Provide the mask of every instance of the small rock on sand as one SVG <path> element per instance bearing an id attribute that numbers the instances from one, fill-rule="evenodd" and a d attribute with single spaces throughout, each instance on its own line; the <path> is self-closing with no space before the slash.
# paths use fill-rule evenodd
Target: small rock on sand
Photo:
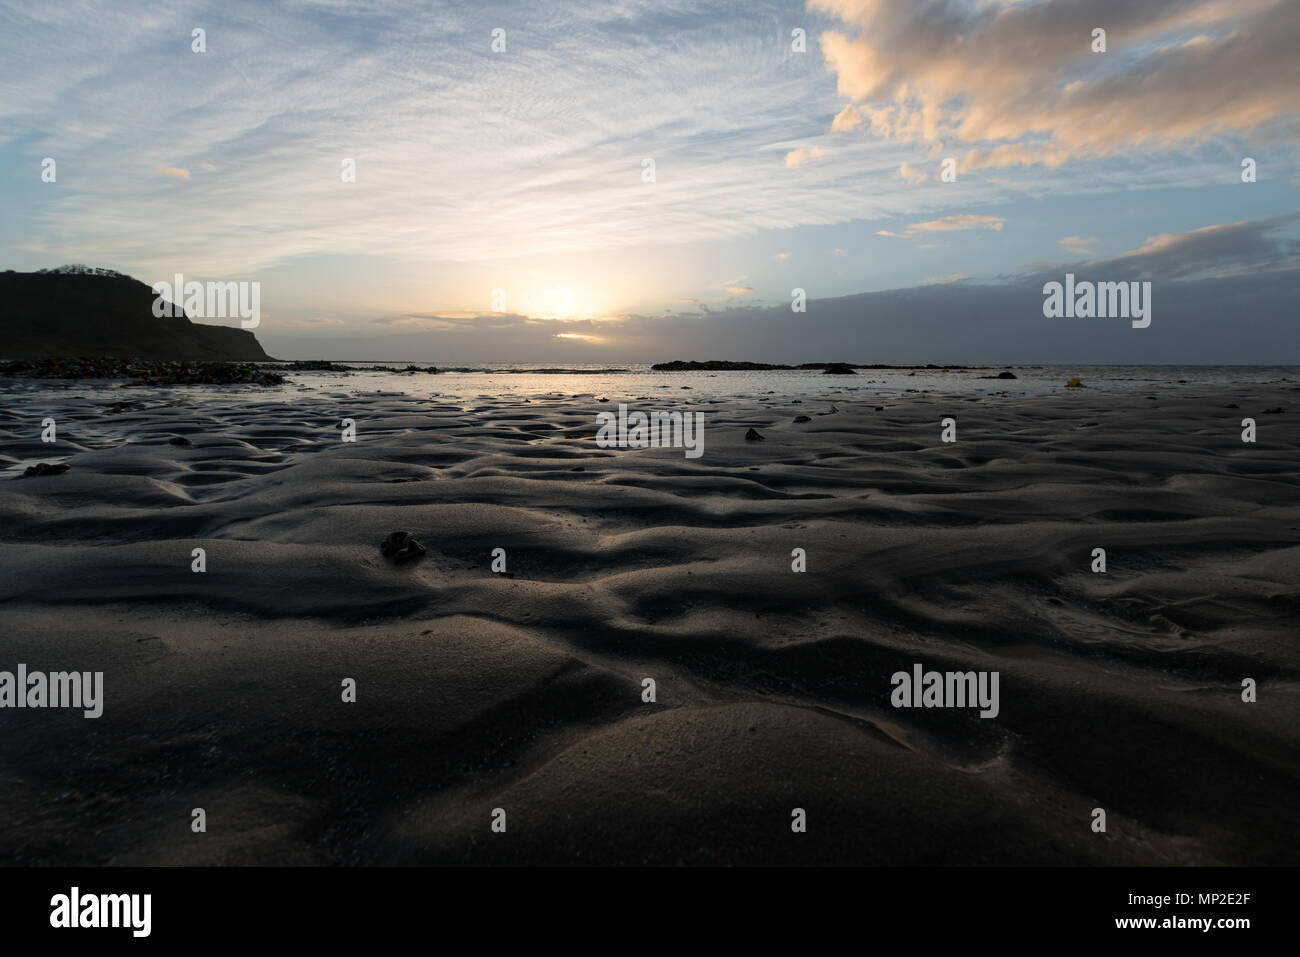
<path id="1" fill-rule="evenodd" d="M 426 548 L 408 532 L 402 531 L 397 531 L 391 533 L 381 545 L 381 551 L 385 556 L 393 558 L 399 562 L 415 559 L 426 555 Z"/>
<path id="2" fill-rule="evenodd" d="M 23 477 L 36 477 L 60 474 L 69 470 L 70 466 L 66 464 L 59 464 L 39 463 L 24 470 Z"/>

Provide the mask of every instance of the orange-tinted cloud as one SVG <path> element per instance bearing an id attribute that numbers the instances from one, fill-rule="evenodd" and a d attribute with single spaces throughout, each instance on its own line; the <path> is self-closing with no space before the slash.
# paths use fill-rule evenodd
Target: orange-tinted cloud
<path id="1" fill-rule="evenodd" d="M 809 0 L 809 8 L 838 17 L 851 31 L 827 31 L 819 41 L 828 67 L 836 74 L 838 89 L 872 135 L 953 148 L 963 170 L 1031 164 L 1053 168 L 1075 158 L 1104 156 L 1127 149 L 1162 150 L 1189 146 L 1219 135 L 1242 135 L 1266 128 L 1294 138 L 1300 118 L 1295 92 L 1300 86 L 1300 5 L 1292 0 L 1053 0 L 1022 4 L 939 4 L 910 0 Z M 1107 52 L 1092 52 L 1093 29 L 1106 29 Z"/>

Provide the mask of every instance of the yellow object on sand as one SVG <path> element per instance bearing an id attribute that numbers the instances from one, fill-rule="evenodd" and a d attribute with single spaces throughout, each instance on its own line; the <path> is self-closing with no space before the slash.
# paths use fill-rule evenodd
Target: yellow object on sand
<path id="1" fill-rule="evenodd" d="M 1080 378 L 1076 377 L 1066 383 L 1066 387 L 1085 387 Z"/>

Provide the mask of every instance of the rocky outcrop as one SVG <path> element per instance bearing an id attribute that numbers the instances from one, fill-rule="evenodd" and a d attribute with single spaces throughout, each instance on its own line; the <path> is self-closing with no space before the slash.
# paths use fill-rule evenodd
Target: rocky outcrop
<path id="1" fill-rule="evenodd" d="M 196 324 L 185 316 L 156 318 L 153 313 L 154 294 L 151 287 L 136 279 L 105 270 L 89 271 L 61 271 L 30 273 L 0 272 L 0 359 L 41 359 L 83 356 L 104 356 L 162 360 L 258 361 L 270 359 L 251 331 L 236 327 Z"/>

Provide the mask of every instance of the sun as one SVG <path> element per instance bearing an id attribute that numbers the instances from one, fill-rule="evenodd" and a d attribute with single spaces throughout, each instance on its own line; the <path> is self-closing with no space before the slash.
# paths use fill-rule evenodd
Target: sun
<path id="1" fill-rule="evenodd" d="M 549 308 L 555 318 L 566 319 L 571 317 L 575 310 L 577 302 L 577 296 L 574 290 L 567 286 L 559 285 L 550 289 L 547 294 Z"/>

